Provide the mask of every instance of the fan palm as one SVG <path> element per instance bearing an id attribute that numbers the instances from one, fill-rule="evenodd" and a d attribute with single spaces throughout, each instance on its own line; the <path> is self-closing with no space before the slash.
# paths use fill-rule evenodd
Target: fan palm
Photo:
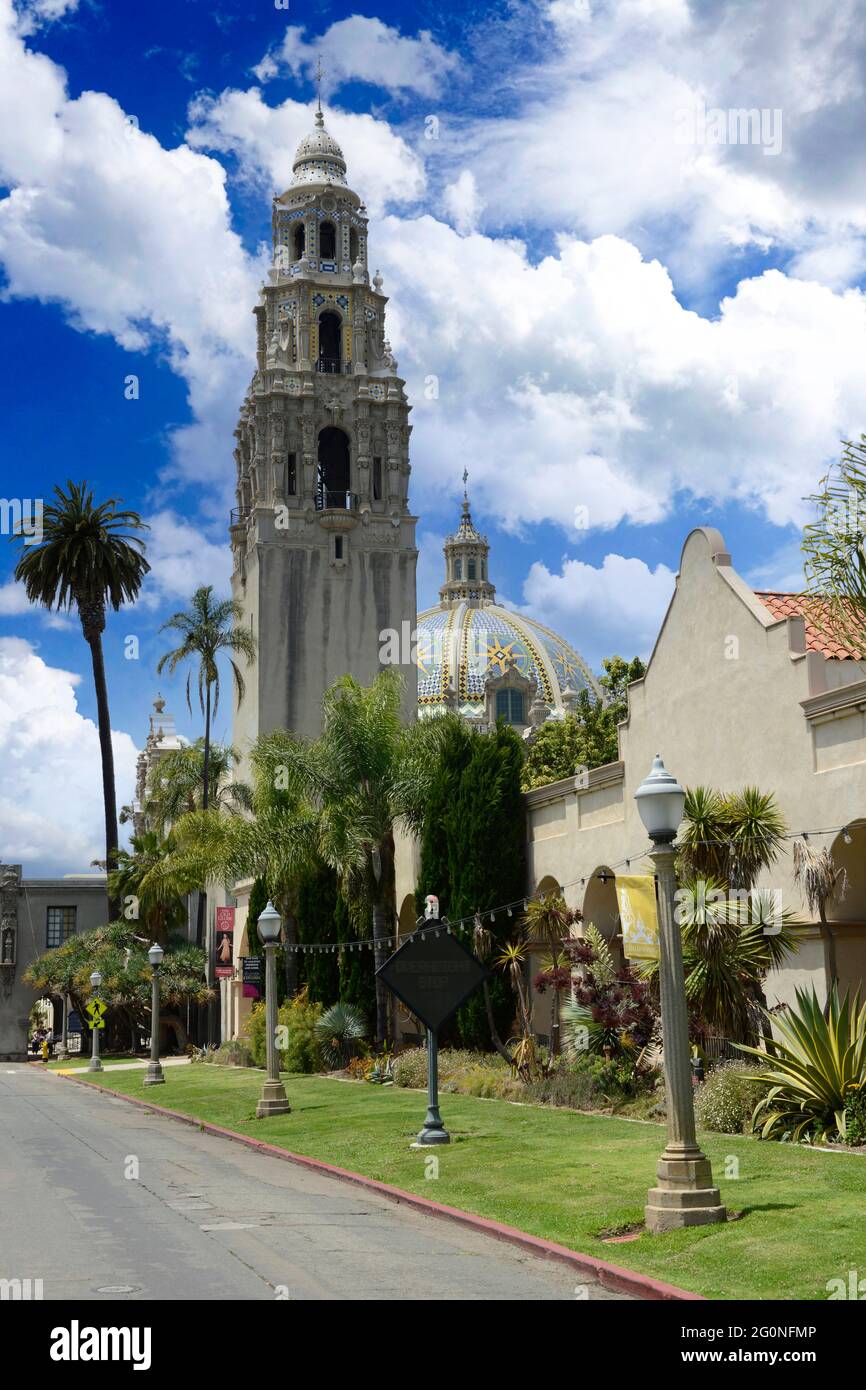
<path id="1" fill-rule="evenodd" d="M 130 850 L 118 850 L 116 866 L 108 873 L 108 885 L 111 896 L 122 902 L 125 920 L 139 921 L 150 939 L 165 942 L 170 931 L 183 925 L 186 912 L 184 897 L 196 883 L 195 863 L 177 854 L 172 835 L 163 840 L 154 830 L 132 837 Z"/>
<path id="2" fill-rule="evenodd" d="M 562 952 L 562 941 L 569 936 L 569 930 L 575 919 L 575 913 L 568 908 L 562 893 L 550 893 L 533 898 L 527 903 L 524 915 L 524 926 L 528 941 L 546 946 L 550 954 L 550 968 L 554 970 L 559 968 Z M 559 1014 L 559 991 L 555 987 L 551 991 L 551 1010 L 550 1027 L 551 1053 L 558 1051 Z"/>
<path id="3" fill-rule="evenodd" d="M 731 896 L 720 882 L 710 879 L 686 882 L 677 893 L 677 921 L 681 927 L 686 998 L 699 1017 L 716 1031 L 732 1039 L 744 1039 L 754 1036 L 764 1003 L 763 982 L 768 971 L 799 947 L 803 926 L 789 910 L 779 912 L 771 894 L 756 892 Z M 642 977 L 654 981 L 658 979 L 659 963 L 657 958 L 638 967 Z"/>
<path id="4" fill-rule="evenodd" d="M 66 492 L 58 485 L 43 512 L 42 542 L 24 547 L 14 569 L 15 579 L 23 583 L 28 600 L 51 609 L 77 609 L 84 637 L 90 650 L 95 690 L 102 770 L 106 852 L 106 863 L 114 864 L 118 843 L 118 831 L 110 714 L 102 642 L 107 606 L 116 612 L 124 603 L 133 602 L 150 567 L 144 556 L 143 540 L 132 532 L 148 529 L 135 511 L 119 509 L 119 497 L 97 504 L 87 483 L 66 482 Z M 25 539 L 21 533 L 12 538 L 20 542 Z"/>
<path id="5" fill-rule="evenodd" d="M 201 808 L 207 811 L 210 801 L 211 722 L 218 711 L 221 690 L 219 660 L 224 655 L 228 657 L 238 704 L 242 702 L 245 692 L 245 682 L 236 657 L 243 657 L 248 665 L 255 659 L 256 645 L 253 635 L 241 623 L 243 612 L 241 605 L 234 600 L 214 600 L 213 586 L 202 586 L 194 593 L 189 610 L 177 612 L 163 624 L 160 630 L 180 633 L 181 639 L 178 646 L 161 657 L 157 665 L 157 674 L 167 670 L 170 675 L 184 662 L 195 663 L 199 705 L 205 719 Z M 202 945 L 205 908 L 204 883 L 199 896 L 196 942 Z M 192 669 L 187 676 L 186 689 L 187 706 L 191 710 Z"/>

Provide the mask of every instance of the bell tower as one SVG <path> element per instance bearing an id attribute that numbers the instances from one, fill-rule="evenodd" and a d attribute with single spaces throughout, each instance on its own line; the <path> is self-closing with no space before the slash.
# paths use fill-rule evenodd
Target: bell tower
<path id="1" fill-rule="evenodd" d="M 246 696 L 234 715 L 233 741 L 244 755 L 257 734 L 282 726 L 306 738 L 319 735 L 322 693 L 346 672 L 367 685 L 380 669 L 381 632 L 415 626 L 416 519 L 408 509 L 410 406 L 387 338 L 381 276 L 368 272 L 368 220 L 363 200 L 348 185 L 344 153 L 326 130 L 320 103 L 313 131 L 297 146 L 291 186 L 273 200 L 273 260 L 254 312 L 257 328 L 256 368 L 236 428 L 237 491 L 230 529 L 233 558 L 233 591 L 257 640 L 258 657 L 245 673 Z M 406 679 L 406 716 L 416 709 L 416 670 L 409 664 L 401 668 Z"/>

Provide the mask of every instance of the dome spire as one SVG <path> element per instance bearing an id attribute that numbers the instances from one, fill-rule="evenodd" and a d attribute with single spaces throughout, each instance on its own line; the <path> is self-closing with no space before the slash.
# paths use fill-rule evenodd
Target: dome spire
<path id="1" fill-rule="evenodd" d="M 446 571 L 445 582 L 440 590 L 440 601 L 447 606 L 455 606 L 460 603 L 466 603 L 475 608 L 495 601 L 495 588 L 488 578 L 488 566 L 489 544 L 486 537 L 477 530 L 472 519 L 468 494 L 468 470 L 464 468 L 463 476 L 464 490 L 459 524 L 456 532 L 446 538 L 444 549 Z"/>

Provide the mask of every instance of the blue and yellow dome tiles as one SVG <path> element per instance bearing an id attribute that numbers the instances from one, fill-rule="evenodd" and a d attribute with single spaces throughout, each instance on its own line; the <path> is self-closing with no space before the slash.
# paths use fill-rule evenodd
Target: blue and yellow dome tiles
<path id="1" fill-rule="evenodd" d="M 486 711 L 486 684 L 491 677 L 502 678 L 512 673 L 535 682 L 537 694 L 554 717 L 563 712 L 563 692 L 588 688 L 601 695 L 596 678 L 578 653 L 568 642 L 534 619 L 499 606 L 493 600 L 495 591 L 486 574 L 488 543 L 471 525 L 466 498 L 461 530 L 448 539 L 446 556 L 447 574 L 440 605 L 419 614 L 417 650 L 419 714 L 432 714 L 437 706 L 453 703 L 466 719 L 482 720 Z M 458 572 L 455 562 L 465 549 L 465 559 L 473 558 L 481 583 L 460 581 L 468 573 L 466 565 Z"/>

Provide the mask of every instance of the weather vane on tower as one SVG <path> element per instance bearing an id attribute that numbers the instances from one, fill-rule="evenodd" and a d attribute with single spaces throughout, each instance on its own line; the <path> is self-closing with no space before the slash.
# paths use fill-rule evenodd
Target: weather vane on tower
<path id="1" fill-rule="evenodd" d="M 319 54 L 317 61 L 316 77 L 318 98 L 318 111 L 321 115 L 322 108 L 321 103 L 321 86 L 323 74 L 323 70 L 321 61 L 321 57 Z"/>

